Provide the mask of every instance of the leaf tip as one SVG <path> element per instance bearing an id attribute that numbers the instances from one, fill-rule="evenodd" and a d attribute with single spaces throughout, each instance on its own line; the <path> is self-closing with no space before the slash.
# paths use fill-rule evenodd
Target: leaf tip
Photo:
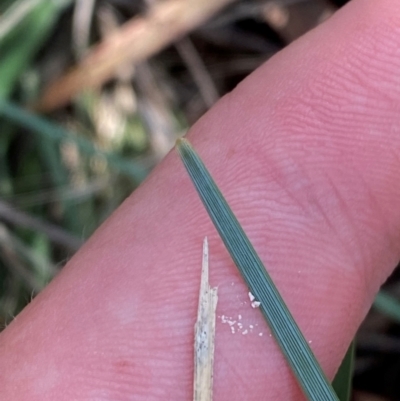
<path id="1" fill-rule="evenodd" d="M 186 142 L 188 141 L 183 137 L 181 137 L 177 139 L 175 143 L 175 147 L 179 149 L 185 141 Z"/>
<path id="2" fill-rule="evenodd" d="M 176 143 L 175 146 L 178 152 L 178 153 L 182 154 L 182 153 L 185 149 L 191 148 L 190 142 L 185 138 L 183 137 L 176 139 Z"/>

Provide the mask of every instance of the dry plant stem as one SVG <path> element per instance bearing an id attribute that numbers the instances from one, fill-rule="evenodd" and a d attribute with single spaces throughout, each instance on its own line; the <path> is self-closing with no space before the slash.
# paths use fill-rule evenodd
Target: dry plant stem
<path id="1" fill-rule="evenodd" d="M 75 6 L 73 18 L 73 43 L 76 57 L 81 58 L 83 57 L 89 45 L 90 30 L 92 17 L 95 4 L 95 0 L 78 0 L 75 2 Z"/>
<path id="2" fill-rule="evenodd" d="M 43 233 L 53 242 L 65 247 L 70 251 L 75 252 L 79 249 L 83 242 L 82 240 L 68 233 L 56 225 L 43 221 L 22 211 L 17 209 L 4 201 L 0 201 L 0 216 L 3 221 Z"/>
<path id="3" fill-rule="evenodd" d="M 207 108 L 211 108 L 214 103 L 219 99 L 219 95 L 215 85 L 202 60 L 194 45 L 189 38 L 183 38 L 182 40 L 176 43 L 176 47 L 182 58 L 185 62 L 198 87 L 204 102 Z"/>
<path id="4" fill-rule="evenodd" d="M 206 237 L 203 244 L 203 254 L 202 269 L 197 319 L 195 326 L 195 340 L 194 345 L 195 349 L 194 366 L 194 390 L 193 401 L 212 401 L 213 364 L 214 358 L 216 305 L 218 300 L 217 288 L 210 288 L 209 281 L 208 244 Z"/>
<path id="5" fill-rule="evenodd" d="M 39 263 L 41 262 L 46 271 L 53 276 L 57 273 L 56 267 L 50 264 L 45 265 L 45 261 L 37 260 L 37 255 L 36 255 L 16 237 L 11 234 L 5 225 L 0 224 L 0 247 L 1 259 L 4 264 L 12 273 L 21 278 L 25 285 L 36 292 L 40 291 L 43 287 L 43 285 L 28 266 L 29 262 L 34 262 Z"/>
<path id="6" fill-rule="evenodd" d="M 135 64 L 148 58 L 190 31 L 197 27 L 233 0 L 170 0 L 158 3 L 151 9 L 146 16 L 136 18 L 126 23 L 116 32 L 93 49 L 79 65 L 58 80 L 47 89 L 38 103 L 33 106 L 37 111 L 48 112 L 64 105 L 69 102 L 71 98 L 84 89 L 98 87 L 112 77 L 120 65 L 129 61 Z"/>
<path id="7" fill-rule="evenodd" d="M 156 161 L 160 161 L 173 147 L 177 137 L 177 128 L 173 118 L 173 112 L 168 100 L 163 91 L 157 84 L 157 78 L 152 69 L 151 64 L 147 62 L 143 62 L 136 66 L 135 71 L 135 85 L 140 93 L 138 97 L 138 111 L 150 138 L 151 147 Z"/>
<path id="8" fill-rule="evenodd" d="M 260 11 L 261 15 L 267 22 L 280 36 L 287 43 L 291 43 L 305 33 L 314 28 L 325 19 L 332 15 L 336 9 L 329 0 L 314 0 L 313 2 L 303 1 L 288 1 L 280 2 L 272 1 L 265 4 Z"/>

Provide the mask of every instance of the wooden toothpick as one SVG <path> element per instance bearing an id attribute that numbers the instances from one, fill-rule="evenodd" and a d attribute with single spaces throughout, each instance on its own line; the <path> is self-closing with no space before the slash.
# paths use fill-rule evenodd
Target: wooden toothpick
<path id="1" fill-rule="evenodd" d="M 216 307 L 218 298 L 217 292 L 217 288 L 210 288 L 209 281 L 208 243 L 206 237 L 203 244 L 203 255 L 201 281 L 199 299 L 197 320 L 195 325 L 194 358 L 194 392 L 193 401 L 212 401 L 213 367 L 215 341 L 214 343 L 215 335 Z"/>

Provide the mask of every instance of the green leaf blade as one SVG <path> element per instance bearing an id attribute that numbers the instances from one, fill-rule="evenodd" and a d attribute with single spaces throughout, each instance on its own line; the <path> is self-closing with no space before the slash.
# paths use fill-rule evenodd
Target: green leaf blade
<path id="1" fill-rule="evenodd" d="M 352 382 L 354 365 L 355 349 L 355 340 L 353 340 L 348 349 L 344 358 L 334 379 L 332 385 L 340 401 L 349 401 L 351 396 Z"/>
<path id="2" fill-rule="evenodd" d="M 266 270 L 263 264 L 217 186 L 201 160 L 187 140 L 181 138 L 177 143 L 177 150 L 208 213 L 231 256 L 256 300 L 261 302 L 260 308 L 275 338 L 305 394 L 309 400 L 318 401 L 338 401 L 337 396 L 326 378 L 310 348 Z"/>
<path id="3" fill-rule="evenodd" d="M 400 323 L 400 302 L 386 291 L 381 289 L 379 293 L 376 296 L 373 306 L 379 311 L 390 318 L 395 322 Z"/>
<path id="4" fill-rule="evenodd" d="M 103 157 L 108 163 L 137 182 L 141 182 L 147 176 L 147 171 L 137 163 L 125 159 L 115 154 L 97 149 L 94 144 L 85 138 L 69 131 L 57 124 L 51 122 L 43 117 L 32 113 L 11 102 L 4 100 L 0 98 L 0 116 L 4 117 L 10 121 L 35 133 L 45 140 L 49 140 L 57 143 L 61 141 L 69 141 L 75 144 L 80 151 L 89 155 L 95 155 Z"/>
<path id="5" fill-rule="evenodd" d="M 15 85 L 23 71 L 25 71 L 30 62 L 43 44 L 57 21 L 61 12 L 70 1 L 70 0 L 55 1 L 51 0 L 19 0 L 10 6 L 0 18 L 0 53 L 2 57 L 0 65 L 0 98 L 8 98 L 14 89 Z"/>

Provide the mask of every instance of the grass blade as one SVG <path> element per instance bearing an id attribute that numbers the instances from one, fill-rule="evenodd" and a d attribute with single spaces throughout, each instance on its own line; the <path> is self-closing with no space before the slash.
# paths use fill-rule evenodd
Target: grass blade
<path id="1" fill-rule="evenodd" d="M 27 67 L 50 33 L 59 16 L 60 13 L 70 1 L 36 0 L 20 0 L 12 5 L 1 17 L 0 22 L 0 53 L 2 56 L 2 61 L 0 65 L 0 97 L 7 98 L 12 92 L 17 81 L 21 74 Z"/>
<path id="2" fill-rule="evenodd" d="M 350 401 L 353 374 L 354 363 L 355 345 L 355 341 L 353 340 L 348 349 L 344 358 L 334 379 L 332 385 L 340 401 Z"/>
<path id="3" fill-rule="evenodd" d="M 400 323 L 400 302 L 386 291 L 380 290 L 376 297 L 374 301 L 373 306 L 382 313 L 394 320 L 395 322 Z"/>
<path id="4" fill-rule="evenodd" d="M 147 171 L 138 164 L 124 159 L 115 154 L 104 152 L 96 148 L 90 141 L 71 132 L 66 130 L 60 126 L 27 111 L 7 101 L 0 99 L 0 115 L 27 129 L 32 131 L 46 139 L 54 141 L 71 141 L 83 152 L 89 155 L 95 155 L 103 157 L 112 166 L 128 176 L 135 181 L 140 183 L 147 175 Z"/>
<path id="5" fill-rule="evenodd" d="M 276 340 L 288 362 L 307 398 L 314 401 L 338 401 L 336 394 L 329 383 L 305 339 L 261 261 L 239 223 L 200 158 L 186 139 L 180 139 L 177 143 L 177 150 L 207 211 L 232 258 L 256 300 L 261 302 L 260 308 Z"/>

